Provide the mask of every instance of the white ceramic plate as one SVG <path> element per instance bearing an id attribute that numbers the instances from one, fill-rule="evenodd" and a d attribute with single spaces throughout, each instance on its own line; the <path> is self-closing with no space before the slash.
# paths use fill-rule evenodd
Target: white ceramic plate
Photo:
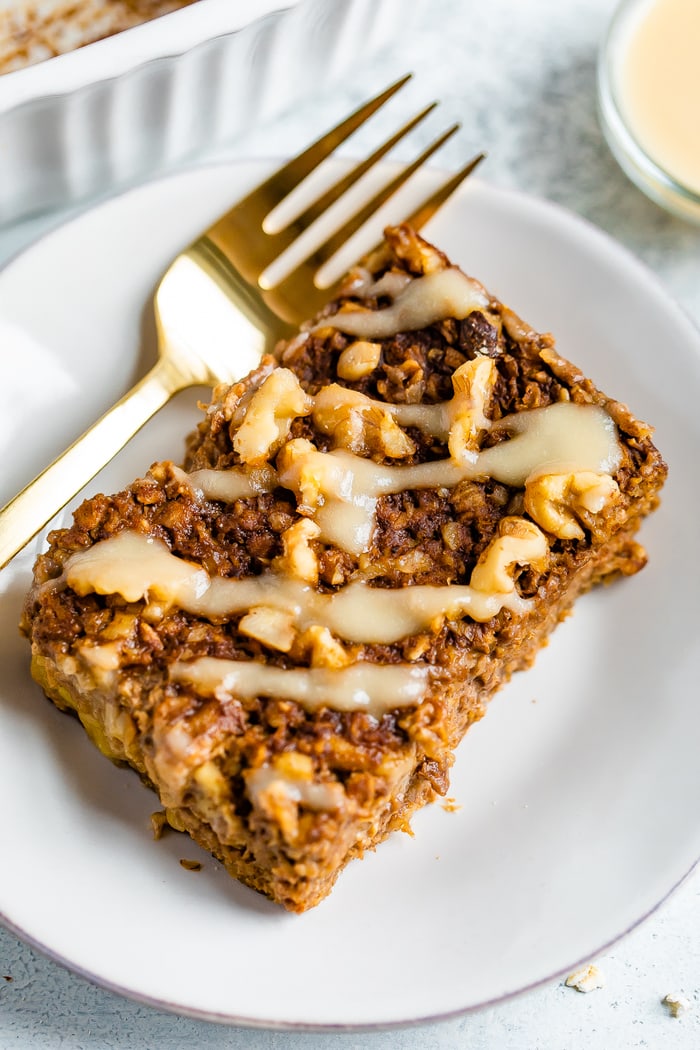
<path id="1" fill-rule="evenodd" d="M 14 628 L 29 581 L 31 550 L 0 575 L 0 795 L 3 813 L 0 912 L 13 930 L 66 965 L 115 990 L 179 1012 L 252 1024 L 322 1026 L 389 1024 L 445 1015 L 497 1000 L 546 980 L 591 957 L 646 916 L 690 870 L 700 855 L 700 741 L 697 523 L 700 518 L 695 456 L 700 445 L 700 335 L 642 266 L 600 233 L 560 209 L 474 181 L 434 221 L 429 235 L 539 329 L 556 332 L 561 350 L 611 393 L 654 422 L 671 471 L 662 507 L 643 530 L 651 564 L 640 575 L 585 597 L 528 674 L 518 675 L 460 747 L 450 792 L 462 807 L 451 814 L 437 804 L 416 816 L 414 839 L 399 834 L 344 872 L 330 898 L 306 916 L 289 915 L 236 882 L 181 835 L 153 842 L 148 819 L 157 802 L 132 773 L 113 767 L 90 746 L 78 724 L 46 703 L 28 676 L 28 648 Z M 2 497 L 8 496 L 110 402 L 145 365 L 150 339 L 149 291 L 173 252 L 267 170 L 262 163 L 192 172 L 133 191 L 53 233 L 14 261 L 0 276 L 3 413 Z M 196 417 L 193 394 L 170 406 L 88 489 L 113 491 L 161 456 L 178 456 L 182 435 Z M 179 858 L 201 858 L 201 872 L 185 871 Z"/>

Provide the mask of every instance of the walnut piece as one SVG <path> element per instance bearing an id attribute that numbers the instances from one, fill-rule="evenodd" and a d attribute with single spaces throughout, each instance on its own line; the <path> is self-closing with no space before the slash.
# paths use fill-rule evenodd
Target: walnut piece
<path id="1" fill-rule="evenodd" d="M 288 652 L 292 647 L 296 634 L 293 617 L 288 613 L 282 610 L 267 606 L 252 607 L 239 623 L 238 628 L 241 633 L 262 642 L 263 644 L 282 652 Z"/>
<path id="2" fill-rule="evenodd" d="M 477 357 L 462 364 L 454 373 L 452 377 L 454 395 L 450 403 L 450 427 L 448 446 L 452 458 L 458 462 L 462 462 L 467 458 L 473 458 L 473 453 L 478 450 L 478 438 L 481 431 L 488 429 L 490 422 L 485 413 L 489 401 L 491 397 L 497 373 L 493 360 L 487 357 Z"/>
<path id="3" fill-rule="evenodd" d="M 336 447 L 344 448 L 356 454 L 364 455 L 373 453 L 392 458 L 399 458 L 413 454 L 416 448 L 415 443 L 400 427 L 389 410 L 365 395 L 333 383 L 321 390 L 315 399 L 313 414 L 314 423 L 321 431 L 332 436 Z"/>
<path id="4" fill-rule="evenodd" d="M 285 839 L 290 842 L 296 841 L 299 828 L 300 807 L 321 811 L 331 811 L 344 810 L 346 803 L 345 792 L 341 784 L 333 781 L 313 782 L 313 765 L 309 757 L 299 753 L 289 752 L 279 756 L 274 760 L 274 764 L 247 771 L 245 777 L 248 794 L 252 804 L 278 825 Z"/>
<path id="5" fill-rule="evenodd" d="M 541 530 L 534 524 L 521 517 L 509 516 L 500 520 L 498 535 L 493 538 L 479 559 L 471 575 L 470 586 L 480 592 L 490 594 L 507 594 L 513 592 L 515 585 L 515 570 L 518 565 L 540 569 L 544 568 L 548 551 L 547 541 Z"/>
<path id="6" fill-rule="evenodd" d="M 544 529 L 561 539 L 584 539 L 585 534 L 579 520 L 585 516 L 599 513 L 619 497 L 619 489 L 615 480 L 608 474 L 600 474 L 589 470 L 566 474 L 545 474 L 526 481 L 524 501 L 525 508 L 532 518 Z"/>
<path id="7" fill-rule="evenodd" d="M 348 666 L 352 662 L 350 657 L 340 642 L 336 639 L 328 628 L 320 625 L 312 625 L 306 629 L 301 637 L 301 643 L 310 650 L 310 662 L 312 667 L 325 667 L 333 669 L 337 669 Z"/>
<path id="8" fill-rule="evenodd" d="M 283 446 L 277 458 L 277 466 L 281 484 L 295 493 L 298 505 L 297 509 L 302 514 L 313 514 L 321 498 L 323 475 L 320 465 L 325 461 L 312 454 L 318 451 L 312 442 L 302 437 L 290 440 Z"/>
<path id="9" fill-rule="evenodd" d="M 344 349 L 339 356 L 337 364 L 337 373 L 340 378 L 351 381 L 359 380 L 373 371 L 379 363 L 381 354 L 381 344 L 364 340 L 356 340 Z"/>
<path id="10" fill-rule="evenodd" d="M 273 568 L 280 573 L 303 581 L 313 585 L 317 584 L 319 576 L 319 565 L 317 556 L 311 544 L 312 540 L 316 539 L 320 535 L 321 529 L 316 523 L 308 518 L 302 518 L 282 533 L 281 537 L 284 549 L 283 555 L 273 561 Z"/>
<path id="11" fill-rule="evenodd" d="M 288 368 L 277 368 L 270 373 L 249 402 L 245 416 L 233 440 L 233 447 L 244 463 L 262 462 L 275 453 L 288 437 L 292 421 L 297 417 L 310 414 L 314 400 L 304 392 L 296 376 Z"/>
<path id="12" fill-rule="evenodd" d="M 201 790 L 206 793 L 212 802 L 219 803 L 230 795 L 230 784 L 215 761 L 208 759 L 194 771 L 194 779 Z"/>

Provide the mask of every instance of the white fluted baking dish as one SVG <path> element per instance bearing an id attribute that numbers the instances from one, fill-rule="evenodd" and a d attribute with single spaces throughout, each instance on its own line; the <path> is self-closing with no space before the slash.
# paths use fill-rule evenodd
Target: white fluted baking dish
<path id="1" fill-rule="evenodd" d="M 205 149 L 219 147 L 314 92 L 322 92 L 369 54 L 396 38 L 397 27 L 404 26 L 411 7 L 400 0 L 247 0 L 246 5 L 230 0 L 198 0 L 188 6 L 55 57 L 0 75 L 0 224 L 113 189 L 187 159 Z"/>

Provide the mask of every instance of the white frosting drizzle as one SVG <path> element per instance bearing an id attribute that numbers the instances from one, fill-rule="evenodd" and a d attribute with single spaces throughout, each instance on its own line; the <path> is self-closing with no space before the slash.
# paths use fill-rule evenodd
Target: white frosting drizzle
<path id="1" fill-rule="evenodd" d="M 318 668 L 277 668 L 255 661 L 241 661 L 204 657 L 190 662 L 177 662 L 170 670 L 171 681 L 191 684 L 200 692 L 211 694 L 221 700 L 236 697 L 247 699 L 265 696 L 296 701 L 311 712 L 325 706 L 342 711 L 364 711 L 378 717 L 395 708 L 418 704 L 426 693 L 430 672 L 429 667 L 406 664 L 384 665 L 362 662 L 340 669 Z"/>
<path id="2" fill-rule="evenodd" d="M 201 469 L 189 473 L 179 472 L 183 480 L 187 482 L 196 494 L 207 499 L 231 502 L 241 498 L 247 498 L 272 491 L 278 483 L 276 472 L 270 467 L 266 470 L 259 470 L 249 474 L 235 467 L 227 470 Z"/>
<path id="3" fill-rule="evenodd" d="M 523 486 L 528 479 L 545 474 L 574 473 L 580 471 L 614 474 L 621 462 L 621 451 L 614 422 L 603 408 L 593 405 L 580 405 L 569 402 L 560 402 L 546 407 L 507 416 L 492 428 L 495 432 L 505 432 L 512 435 L 511 439 L 480 452 L 477 461 L 479 473 L 513 486 Z"/>
<path id="4" fill-rule="evenodd" d="M 326 540 L 357 556 L 369 549 L 374 528 L 377 501 L 380 496 L 412 489 L 451 488 L 464 480 L 488 477 L 513 486 L 523 486 L 528 478 L 544 473 L 568 473 L 585 470 L 612 474 L 619 464 L 621 454 L 613 421 L 601 407 L 564 402 L 506 417 L 494 428 L 513 435 L 510 439 L 458 462 L 451 458 L 411 465 L 382 465 L 340 449 L 324 453 L 314 449 L 304 453 L 279 475 L 280 484 L 299 492 L 306 475 L 313 477 L 318 486 L 320 497 L 316 506 L 309 509 Z"/>
<path id="5" fill-rule="evenodd" d="M 322 320 L 318 327 L 335 327 L 346 333 L 369 339 L 390 337 L 400 331 L 412 331 L 420 329 L 448 317 L 462 319 L 474 310 L 487 308 L 489 300 L 482 287 L 455 267 L 448 267 L 443 270 L 412 279 L 398 293 L 390 306 L 379 310 L 345 310 Z"/>
<path id="6" fill-rule="evenodd" d="M 374 399 L 355 390 L 334 383 L 324 387 L 314 399 L 313 418 L 317 427 L 326 433 L 333 434 L 338 414 L 345 408 L 370 411 L 374 409 L 389 415 L 401 426 L 414 426 L 426 433 L 443 441 L 447 440 L 454 411 L 454 400 L 429 404 L 393 404 Z"/>
<path id="7" fill-rule="evenodd" d="M 383 406 L 402 427 L 414 426 L 426 433 L 445 442 L 449 436 L 452 413 L 451 409 L 452 401 L 429 404 L 387 404 Z"/>
<path id="8" fill-rule="evenodd" d="M 321 593 L 300 581 L 271 573 L 240 579 L 210 577 L 202 567 L 173 555 L 162 541 L 126 530 L 70 557 L 64 568 L 63 581 L 77 593 L 120 594 L 129 602 L 154 598 L 193 614 L 215 620 L 228 618 L 260 605 L 285 610 L 299 629 L 321 624 L 348 642 L 390 644 L 426 629 L 443 616 L 457 617 L 465 613 L 483 623 L 505 608 L 521 614 L 531 605 L 514 591 L 508 594 L 487 594 L 466 585 L 416 585 L 400 589 L 377 588 L 357 580 L 335 593 Z"/>

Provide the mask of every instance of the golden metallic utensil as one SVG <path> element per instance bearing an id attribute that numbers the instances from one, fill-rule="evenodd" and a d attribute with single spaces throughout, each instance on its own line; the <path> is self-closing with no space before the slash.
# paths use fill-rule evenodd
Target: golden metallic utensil
<path id="1" fill-rule="evenodd" d="M 262 228 L 265 219 L 308 175 L 406 83 L 407 75 L 373 98 L 283 166 L 227 212 L 171 263 L 155 291 L 154 306 L 158 344 L 158 362 L 124 397 L 0 511 L 0 569 L 125 446 L 129 439 L 175 394 L 188 387 L 235 381 L 243 377 L 273 345 L 335 296 L 341 282 L 320 289 L 316 283 L 318 271 L 384 203 L 460 126 L 455 124 L 435 140 L 272 288 L 262 288 L 260 280 L 275 260 L 434 108 L 435 103 L 421 111 L 326 191 L 297 218 L 279 232 L 268 233 Z M 429 219 L 483 158 L 481 153 L 421 203 L 407 220 L 419 229 Z"/>

